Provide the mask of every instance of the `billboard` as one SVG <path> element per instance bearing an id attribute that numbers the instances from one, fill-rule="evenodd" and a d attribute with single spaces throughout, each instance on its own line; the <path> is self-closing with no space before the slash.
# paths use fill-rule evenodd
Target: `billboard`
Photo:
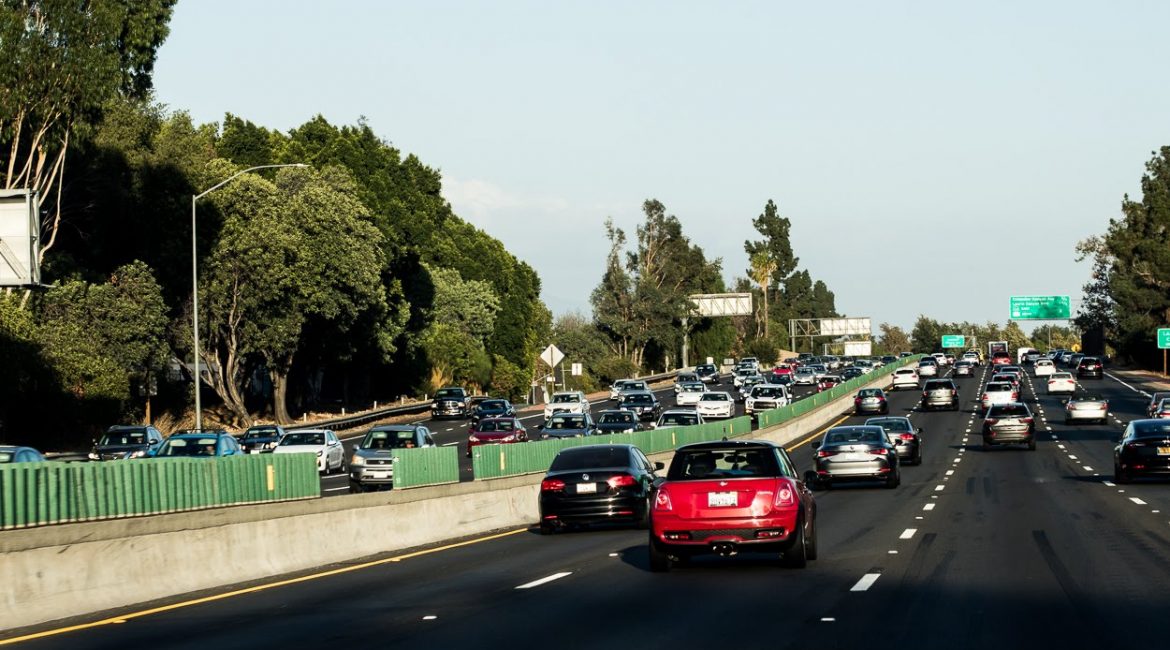
<path id="1" fill-rule="evenodd" d="M 39 203 L 35 193 L 28 190 L 0 190 L 0 287 L 29 286 L 39 284 L 40 278 L 38 259 L 39 247 Z"/>
<path id="2" fill-rule="evenodd" d="M 726 316 L 744 316 L 753 314 L 751 293 L 729 293 L 725 294 L 699 294 L 688 296 L 694 305 L 698 315 L 707 317 Z"/>
<path id="3" fill-rule="evenodd" d="M 819 319 L 820 329 L 819 336 L 856 336 L 860 335 L 869 336 L 871 333 L 871 322 L 869 317 L 861 318 L 849 318 Z"/>

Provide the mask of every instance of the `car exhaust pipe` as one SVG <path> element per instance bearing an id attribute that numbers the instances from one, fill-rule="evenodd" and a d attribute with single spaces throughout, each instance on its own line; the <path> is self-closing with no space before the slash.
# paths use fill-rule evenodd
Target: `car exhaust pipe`
<path id="1" fill-rule="evenodd" d="M 731 542 L 720 542 L 712 544 L 712 551 L 716 554 L 722 557 L 730 557 L 735 556 L 738 552 L 736 545 Z"/>

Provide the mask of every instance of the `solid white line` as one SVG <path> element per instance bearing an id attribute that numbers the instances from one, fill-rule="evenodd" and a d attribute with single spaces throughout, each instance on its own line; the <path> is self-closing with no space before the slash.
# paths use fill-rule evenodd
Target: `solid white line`
<path id="1" fill-rule="evenodd" d="M 1150 397 L 1152 396 L 1148 393 L 1132 386 L 1123 381 L 1114 375 L 1110 373 L 1106 372 L 1104 374 L 1114 380 L 1133 391 L 1142 395 L 1146 397 Z"/>
<path id="2" fill-rule="evenodd" d="M 918 529 L 908 528 L 903 531 L 899 538 L 899 539 L 906 540 L 911 539 Z"/>
<path id="3" fill-rule="evenodd" d="M 821 622 L 835 622 L 836 620 L 835 618 L 831 617 L 823 617 L 819 620 L 821 620 Z"/>
<path id="4" fill-rule="evenodd" d="M 571 575 L 571 572 L 560 572 L 544 578 L 515 587 L 515 589 L 528 589 L 542 585 L 559 579 Z"/>
<path id="5" fill-rule="evenodd" d="M 347 490 L 350 488 L 347 486 L 343 487 L 333 488 L 326 488 L 322 491 L 336 491 Z"/>
<path id="6" fill-rule="evenodd" d="M 445 443 L 441 446 L 445 447 L 454 446 L 459 444 L 458 440 L 457 442 Z"/>
<path id="7" fill-rule="evenodd" d="M 850 592 L 863 592 L 868 590 L 877 580 L 881 574 L 875 573 L 866 574 L 851 588 Z"/>
<path id="8" fill-rule="evenodd" d="M 1131 502 L 1132 502 L 1138 505 L 1147 505 L 1147 503 L 1143 500 L 1137 497 L 1130 497 Z"/>

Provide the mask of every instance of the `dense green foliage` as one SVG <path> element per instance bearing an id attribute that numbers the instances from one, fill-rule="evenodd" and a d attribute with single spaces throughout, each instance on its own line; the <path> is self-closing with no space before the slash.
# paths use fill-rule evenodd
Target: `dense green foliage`
<path id="1" fill-rule="evenodd" d="M 115 421 L 140 418 L 148 388 L 159 383 L 158 400 L 179 427 L 188 422 L 192 385 L 183 381 L 191 354 L 191 197 L 253 166 L 303 163 L 309 166 L 242 174 L 199 201 L 197 255 L 207 424 L 244 425 L 261 416 L 287 422 L 304 411 L 335 403 L 352 407 L 430 391 L 438 384 L 454 381 L 520 398 L 535 375 L 536 352 L 548 342 L 552 318 L 540 299 L 540 278 L 497 240 L 457 216 L 442 196 L 442 175 L 414 156 L 402 154 L 365 123 L 337 127 L 319 116 L 285 133 L 228 113 L 221 124 L 196 124 L 184 113 L 166 111 L 149 99 L 150 75 L 157 49 L 165 37 L 173 0 L 72 2 L 0 2 L 0 150 L 8 187 L 35 187 L 48 207 L 43 272 L 48 291 L 0 293 L 0 357 L 5 367 L 0 424 L 9 441 L 75 444 Z M 75 432 L 74 438 L 49 439 L 47 430 Z M 71 182 L 61 182 L 66 152 Z"/>
<path id="2" fill-rule="evenodd" d="M 1111 220 L 1104 236 L 1090 238 L 1080 243 L 1077 250 L 1081 258 L 1092 257 L 1094 262 L 1092 279 L 1084 287 L 1085 297 L 1075 321 L 1084 331 L 1101 330 L 1120 356 L 1150 367 L 1161 367 L 1161 355 L 1156 345 L 1156 330 L 1170 325 L 1170 147 L 1162 147 L 1147 164 L 1141 181 L 1142 197 L 1140 201 L 1131 200 L 1127 194 L 1122 201 L 1122 217 Z"/>

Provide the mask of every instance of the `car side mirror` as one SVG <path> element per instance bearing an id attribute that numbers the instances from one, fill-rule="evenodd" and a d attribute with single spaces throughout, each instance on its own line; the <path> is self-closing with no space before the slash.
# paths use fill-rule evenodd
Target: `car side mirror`
<path id="1" fill-rule="evenodd" d="M 917 434 L 922 435 L 924 432 L 922 428 L 920 427 L 916 429 Z"/>
<path id="2" fill-rule="evenodd" d="M 665 463 L 661 461 L 658 461 L 654 462 L 654 469 L 657 471 L 664 470 L 665 468 Z"/>

